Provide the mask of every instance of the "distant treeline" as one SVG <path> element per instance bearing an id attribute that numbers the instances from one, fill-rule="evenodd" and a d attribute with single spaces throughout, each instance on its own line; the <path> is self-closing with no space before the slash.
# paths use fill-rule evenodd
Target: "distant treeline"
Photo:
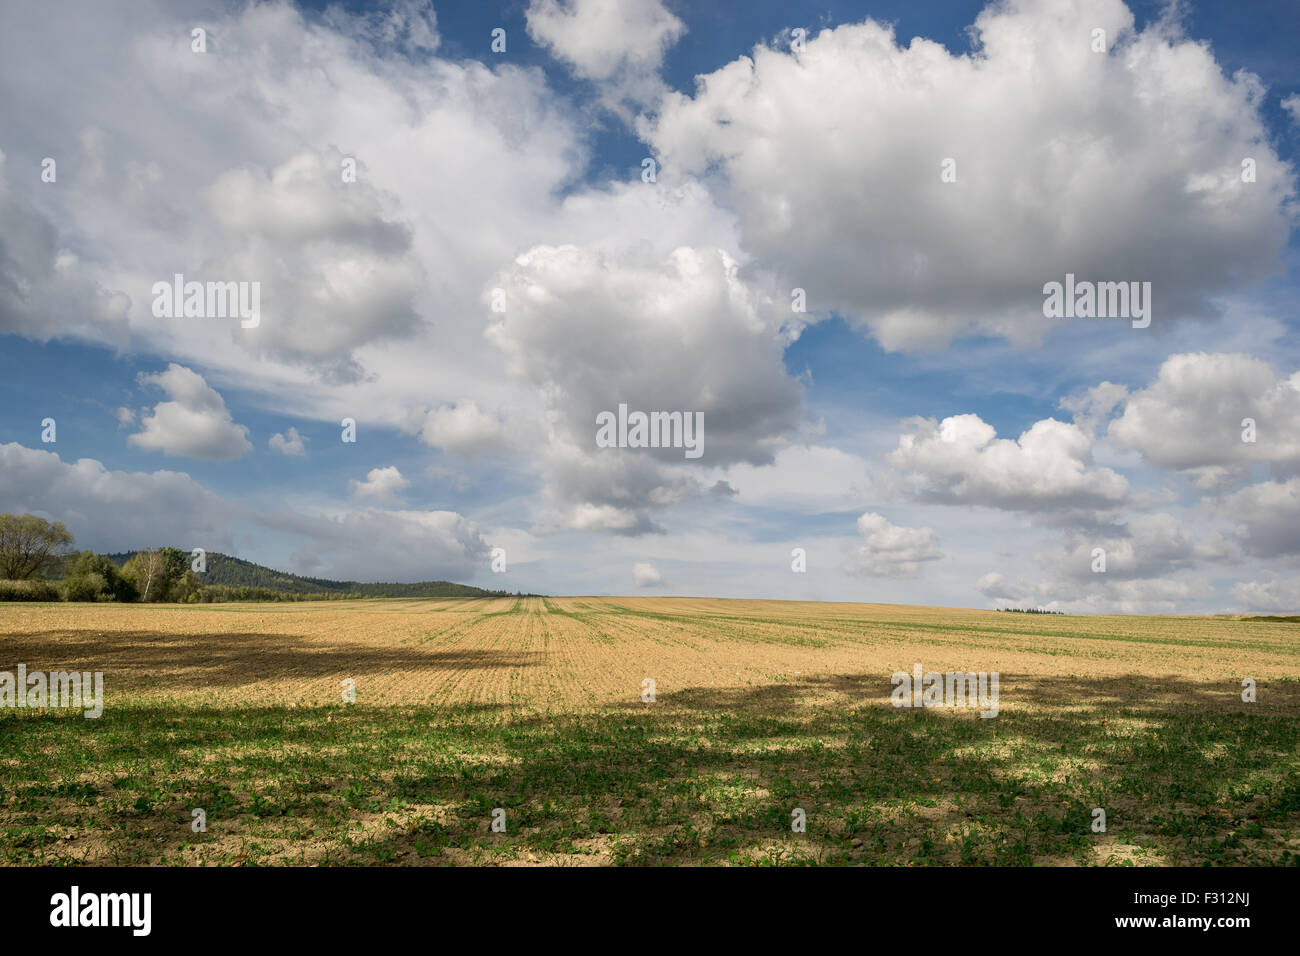
<path id="1" fill-rule="evenodd" d="M 365 583 L 312 578 L 282 572 L 216 552 L 204 553 L 198 561 L 191 553 L 170 547 L 108 554 L 70 550 L 74 539 L 63 525 L 33 515 L 0 515 L 0 601 L 86 601 L 204 603 L 232 601 L 279 601 L 346 600 L 373 597 L 494 597 L 519 596 L 503 590 L 488 590 L 446 581 L 407 583 Z"/>
<path id="2" fill-rule="evenodd" d="M 206 570 L 198 576 L 202 587 L 221 587 L 234 590 L 255 589 L 286 595 L 285 600 L 297 600 L 293 595 L 314 596 L 320 599 L 372 597 L 495 597 L 510 596 L 511 592 L 478 588 L 447 581 L 431 581 L 412 583 L 367 583 L 314 578 L 279 571 L 244 560 L 215 552 L 205 554 Z M 123 552 L 106 555 L 114 562 L 124 566 L 138 552 Z M 231 598 L 249 600 L 275 600 L 271 598 Z"/>
<path id="3" fill-rule="evenodd" d="M 1036 614 L 1050 614 L 1063 615 L 1065 612 L 1036 608 L 996 608 L 997 611 L 1013 613 Z"/>
<path id="4" fill-rule="evenodd" d="M 204 585 L 199 588 L 193 599 L 187 599 L 189 603 L 207 603 L 240 601 L 263 602 L 291 602 L 331 600 L 356 600 L 366 596 L 359 593 L 333 592 L 299 593 L 280 591 L 259 587 L 230 587 L 222 585 Z"/>
<path id="5" fill-rule="evenodd" d="M 188 556 L 175 547 L 138 552 L 122 564 L 90 551 L 52 556 L 43 565 L 20 579 L 12 574 L 0 582 L 0 600 L 97 602 L 196 602 L 201 585 L 189 567 Z"/>
<path id="6" fill-rule="evenodd" d="M 141 600 L 141 594 L 133 579 L 116 580 L 106 575 L 92 576 L 81 575 L 60 579 L 0 580 L 0 601 L 20 601 L 53 602 L 62 601 L 85 602 L 101 601 L 136 602 Z M 200 585 L 181 594 L 156 595 L 151 600 L 155 602 L 188 603 L 214 603 L 239 601 L 262 602 L 283 602 L 361 599 L 364 595 L 343 592 L 291 593 L 266 588 L 213 586 Z"/>

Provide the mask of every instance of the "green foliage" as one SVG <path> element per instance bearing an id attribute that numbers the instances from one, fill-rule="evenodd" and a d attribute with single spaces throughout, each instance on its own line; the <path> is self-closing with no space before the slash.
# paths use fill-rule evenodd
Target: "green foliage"
<path id="1" fill-rule="evenodd" d="M 107 587 L 107 583 L 103 576 L 93 572 L 86 575 L 65 579 L 63 591 L 66 600 L 72 602 L 97 602 Z"/>
<path id="2" fill-rule="evenodd" d="M 2 579 L 0 583 L 0 602 L 15 601 L 57 601 L 61 600 L 60 592 L 56 585 L 48 581 L 31 579 L 25 580 L 14 580 Z"/>
<path id="3" fill-rule="evenodd" d="M 154 549 L 135 553 L 122 568 L 122 575 L 130 580 L 137 591 L 141 602 L 156 602 L 168 600 L 170 596 L 171 584 L 168 578 L 167 562 L 162 553 Z"/>
<path id="4" fill-rule="evenodd" d="M 134 582 L 126 576 L 110 558 L 87 551 L 83 551 L 70 562 L 64 585 L 65 599 L 69 601 L 132 601 L 138 596 Z"/>
<path id="5" fill-rule="evenodd" d="M 292 593 L 257 587 L 229 587 L 222 585 L 211 585 L 198 588 L 183 600 L 187 603 L 207 603 L 237 601 L 268 602 L 292 602 L 326 600 L 354 600 L 362 598 L 363 594 L 343 592 Z"/>
<path id="6" fill-rule="evenodd" d="M 346 596 L 350 598 L 367 597 L 491 597 L 508 596 L 509 591 L 489 590 L 447 581 L 431 581 L 411 583 L 368 583 L 312 578 L 274 570 L 245 560 L 210 551 L 206 555 L 206 572 L 195 576 L 197 586 L 205 591 L 214 586 L 238 590 L 245 588 L 261 589 L 278 596 L 263 598 L 230 598 L 236 600 L 292 600 L 288 595 Z M 107 555 L 119 564 L 136 559 L 141 552 L 126 552 Z M 159 549 L 162 553 L 176 551 L 184 567 L 188 569 L 188 555 L 175 549 Z"/>
<path id="7" fill-rule="evenodd" d="M 641 711 L 615 705 L 570 713 L 502 712 L 481 706 L 303 706 L 125 701 L 90 734 L 82 722 L 0 712 L 10 758 L 0 766 L 0 862 L 21 865 L 86 863 L 68 831 L 103 841 L 100 862 L 166 864 L 231 863 L 412 864 L 431 857 L 454 863 L 523 862 L 646 865 L 1049 865 L 1118 863 L 1276 865 L 1294 861 L 1300 717 L 1166 708 L 1080 705 L 1071 697 L 1006 711 L 995 720 L 957 719 L 884 707 L 819 707 L 788 700 L 774 713 L 762 688 L 740 698 L 700 693 L 682 707 L 666 701 Z M 217 831 L 194 836 L 185 824 L 198 805 L 240 832 L 239 857 L 220 857 Z M 508 793 L 508 832 L 494 835 L 486 822 Z M 1091 833 L 1091 808 L 1108 807 L 1110 836 Z M 791 833 L 791 808 L 808 809 L 808 833 Z M 358 810 L 383 822 L 366 832 L 357 827 Z M 1137 682 L 1121 692 L 1129 700 L 1146 693 Z"/>
<path id="8" fill-rule="evenodd" d="M 189 571 L 189 559 L 185 552 L 173 547 L 158 548 L 158 553 L 163 563 L 165 578 L 170 582 L 180 582 Z"/>
<path id="9" fill-rule="evenodd" d="M 484 589 L 443 581 L 408 583 L 365 583 L 312 578 L 290 574 L 217 553 L 206 554 L 206 572 L 196 574 L 190 567 L 190 554 L 174 547 L 101 555 L 88 551 L 70 554 L 65 551 L 73 538 L 61 524 L 52 524 L 32 515 L 1 515 L 0 520 L 0 601 L 93 601 L 205 603 L 232 601 L 352 600 L 369 597 L 506 597 L 510 592 Z M 58 585 L 38 580 L 40 575 L 62 567 L 65 575 Z"/>
<path id="10" fill-rule="evenodd" d="M 52 522 L 31 514 L 0 514 L 0 579 L 23 580 L 40 577 L 46 572 L 58 566 L 73 542 L 73 536 L 62 523 Z"/>
<path id="11" fill-rule="evenodd" d="M 202 590 L 197 576 L 187 568 L 179 576 L 173 580 L 171 590 L 171 600 L 180 603 L 194 603 L 196 594 Z"/>

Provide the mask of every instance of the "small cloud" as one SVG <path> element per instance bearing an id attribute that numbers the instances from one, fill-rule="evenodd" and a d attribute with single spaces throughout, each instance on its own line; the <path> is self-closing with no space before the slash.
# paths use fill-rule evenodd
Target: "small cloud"
<path id="1" fill-rule="evenodd" d="M 206 383 L 202 376 L 186 367 L 171 362 L 165 371 L 155 374 L 141 374 L 138 380 L 142 386 L 156 386 L 166 393 L 169 400 L 160 403 L 142 417 L 143 430 L 127 437 L 129 445 L 166 454 L 210 460 L 228 460 L 238 458 L 252 450 L 253 446 L 247 439 L 248 428 L 234 423 L 222 397 Z"/>
<path id="2" fill-rule="evenodd" d="M 115 415 L 120 427 L 128 427 L 134 425 L 136 420 L 136 413 L 131 409 L 124 407 L 119 407 L 116 411 Z"/>
<path id="3" fill-rule="evenodd" d="M 1294 93 L 1281 101 L 1281 106 L 1289 113 L 1292 123 L 1300 126 L 1300 94 Z"/>
<path id="4" fill-rule="evenodd" d="M 937 560 L 943 556 L 937 546 L 937 536 L 931 528 L 908 528 L 895 525 L 879 514 L 868 511 L 858 519 L 858 529 L 864 540 L 864 546 L 857 550 L 845 570 L 852 575 L 866 577 L 897 577 L 914 575 L 919 571 L 922 563 Z"/>
<path id="5" fill-rule="evenodd" d="M 421 433 L 421 440 L 426 444 L 463 457 L 472 457 L 503 445 L 503 430 L 501 421 L 492 414 L 480 410 L 476 403 L 466 398 L 454 405 L 446 405 L 428 412 Z"/>
<path id="6" fill-rule="evenodd" d="M 979 592 L 992 599 L 999 600 L 1007 599 L 1010 592 L 1008 583 L 1000 572 L 988 572 L 976 581 L 975 587 Z"/>
<path id="7" fill-rule="evenodd" d="M 402 476 L 398 468 L 394 466 L 371 469 L 367 474 L 366 481 L 350 480 L 350 485 L 353 497 L 358 499 L 371 500 L 381 503 L 397 503 L 400 492 L 409 486 L 410 482 Z"/>
<path id="8" fill-rule="evenodd" d="M 633 576 L 637 587 L 644 588 L 663 586 L 664 582 L 660 572 L 652 565 L 648 563 L 636 563 L 633 568 Z"/>
<path id="9" fill-rule="evenodd" d="M 295 456 L 302 457 L 306 456 L 305 447 L 305 440 L 294 427 L 290 427 L 285 434 L 276 433 L 268 441 L 269 447 L 287 456 Z"/>
<path id="10" fill-rule="evenodd" d="M 574 0 L 562 3 L 555 0 L 531 0 L 525 14 L 529 37 L 568 66 L 577 76 L 596 82 L 607 105 L 617 108 L 625 101 L 630 104 L 644 104 L 654 101 L 665 90 L 658 74 L 665 54 L 687 30 L 685 24 L 668 10 L 661 0 Z"/>

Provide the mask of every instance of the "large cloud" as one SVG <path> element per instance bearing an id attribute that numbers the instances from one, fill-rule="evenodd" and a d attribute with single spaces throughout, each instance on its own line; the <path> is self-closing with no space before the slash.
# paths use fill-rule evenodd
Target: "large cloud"
<path id="1" fill-rule="evenodd" d="M 410 334 L 419 321 L 411 303 L 424 284 L 424 271 L 412 253 L 411 227 L 387 217 L 380 195 L 364 180 L 344 182 L 342 153 L 331 150 L 301 152 L 270 171 L 244 167 L 224 172 L 200 195 L 223 235 L 217 240 L 221 253 L 205 257 L 193 278 L 210 281 L 255 281 L 260 284 L 261 320 L 255 329 L 243 331 L 250 347 L 310 361 L 333 360 L 333 368 L 350 359 L 356 347 Z"/>
<path id="2" fill-rule="evenodd" d="M 490 329 L 492 339 L 507 353 L 514 376 L 534 389 L 546 412 L 546 433 L 536 435 L 539 449 L 545 449 L 548 487 L 561 524 L 634 533 L 652 529 L 649 511 L 708 490 L 688 468 L 683 448 L 597 448 L 597 415 L 626 405 L 629 411 L 664 411 L 703 416 L 702 466 L 717 467 L 735 463 L 768 464 L 800 419 L 801 387 L 785 372 L 779 307 L 741 280 L 737 264 L 721 250 L 679 248 L 664 261 L 609 257 L 577 246 L 538 246 L 523 255 L 498 279 L 507 303 L 503 318 Z"/>
<path id="3" fill-rule="evenodd" d="M 1110 468 L 1092 466 L 1091 436 L 1077 425 L 1050 419 L 1038 421 L 1015 440 L 996 438 L 996 430 L 973 413 L 949 417 L 938 423 L 931 419 L 913 419 L 913 431 L 900 437 L 898 448 L 886 456 L 896 479 L 909 492 L 922 501 L 986 506 L 1003 510 L 1035 514 L 1054 523 L 1089 522 L 1124 503 L 1130 490 L 1127 480 Z"/>
<path id="4" fill-rule="evenodd" d="M 121 344 L 105 326 L 129 318 L 134 347 L 234 371 L 251 388 L 292 384 L 320 409 L 321 384 L 363 385 L 382 370 L 388 390 L 428 391 L 430 379 L 451 384 L 499 370 L 499 357 L 481 344 L 478 294 L 490 274 L 553 227 L 560 187 L 571 182 L 583 158 L 581 134 L 538 70 L 437 57 L 431 18 L 410 3 L 382 14 L 348 16 L 339 7 L 322 16 L 273 1 L 214 13 L 199 4 L 6 10 L 0 37 L 0 128 L 4 146 L 31 175 L 24 190 L 32 224 L 5 231 L 14 287 L 38 289 L 61 255 L 83 286 L 60 298 L 48 294 L 5 309 L 6 327 L 40 339 L 65 333 Z M 189 279 L 261 281 L 264 316 L 255 330 L 229 322 L 155 319 L 150 313 L 151 287 L 180 271 Z M 50 148 L 61 164 L 57 185 L 38 182 L 39 159 Z M 208 30 L 208 52 L 191 52 L 189 31 L 198 23 Z M 100 287 L 124 294 L 99 303 L 104 319 L 88 308 Z M 343 181 L 343 159 L 356 160 L 356 182 Z M 374 402 L 392 422 L 405 412 Z M 62 77 L 60 84 L 43 84 L 37 72 Z M 59 251 L 66 247 L 89 251 L 78 258 Z"/>
<path id="5" fill-rule="evenodd" d="M 1138 450 L 1146 461 L 1159 468 L 1192 472 L 1199 483 L 1207 487 L 1235 472 L 1240 474 L 1251 464 L 1268 463 L 1289 471 L 1300 465 L 1300 371 L 1287 378 L 1278 377 L 1268 362 L 1245 355 L 1196 353 L 1175 355 L 1165 360 L 1152 384 L 1127 396 L 1121 415 L 1110 424 L 1108 435 L 1118 447 Z M 1247 418 L 1254 420 L 1253 442 L 1242 423 Z"/>
<path id="6" fill-rule="evenodd" d="M 43 342 L 61 336 L 93 337 L 119 346 L 126 342 L 127 318 L 130 299 L 124 292 L 108 290 L 84 275 L 77 254 L 62 246 L 56 226 L 22 197 L 9 181 L 11 174 L 5 154 L 0 152 L 0 259 L 0 333 L 14 333 Z M 29 178 L 36 181 L 38 173 L 30 171 Z M 65 165 L 64 176 L 70 172 Z"/>
<path id="7" fill-rule="evenodd" d="M 1250 553 L 1265 558 L 1287 557 L 1300 558 L 1300 476 L 1285 480 L 1264 482 L 1240 489 L 1213 505 L 1219 512 L 1238 522 L 1242 533 L 1242 546 Z"/>
<path id="8" fill-rule="evenodd" d="M 8 326 L 36 338 L 73 334 L 164 356 L 200 370 L 217 386 L 236 380 L 247 399 L 301 418 L 337 422 L 342 415 L 420 435 L 427 409 L 470 401 L 482 409 L 527 408 L 532 400 L 506 380 L 503 355 L 481 336 L 492 314 L 482 294 L 502 267 L 539 243 L 562 241 L 610 254 L 661 257 L 683 244 L 736 248 L 733 219 L 699 183 L 643 184 L 638 177 L 577 189 L 585 171 L 587 114 L 549 88 L 541 69 L 521 69 L 507 57 L 453 60 L 437 55 L 431 15 L 414 4 L 356 17 L 337 7 L 322 15 L 277 1 L 213 11 L 196 3 L 6 10 L 0 45 L 0 146 L 16 150 L 11 164 L 28 170 L 22 198 L 44 225 L 5 234 L 17 288 L 34 288 L 57 256 L 79 279 L 76 304 L 49 294 L 26 300 Z M 180 271 L 189 279 L 262 281 L 262 322 L 249 330 L 230 320 L 157 319 L 149 312 L 152 285 Z M 35 178 L 45 143 L 61 143 L 59 184 L 45 186 Z M 208 53 L 191 52 L 189 31 L 197 23 L 208 28 Z M 116 332 L 86 307 L 87 302 L 109 308 Z M 342 182 L 344 158 L 356 159 L 357 182 Z M 67 84 L 43 84 L 38 73 L 63 77 Z M 625 45 L 637 50 L 645 37 L 631 34 Z"/>
<path id="9" fill-rule="evenodd" d="M 1295 175 L 1273 150 L 1260 111 L 1264 90 L 1248 72 L 1226 77 L 1206 45 L 1185 39 L 1165 20 L 1135 34 L 1132 15 L 1120 0 L 1012 0 L 985 8 L 973 25 L 974 53 L 959 56 L 922 37 L 900 47 L 891 29 L 873 21 L 826 30 L 808 39 L 803 53 L 765 46 L 698 80 L 694 97 L 671 93 L 645 131 L 663 163 L 663 178 L 719 171 L 741 217 L 745 249 L 808 293 L 809 309 L 838 310 L 867 325 L 887 349 L 942 345 L 958 332 L 974 329 L 1032 342 L 1045 334 L 1042 286 L 1071 272 L 1083 279 L 1152 281 L 1156 322 L 1216 312 L 1212 297 L 1272 270 L 1287 240 Z M 1104 29 L 1111 48 L 1103 54 L 1091 49 L 1094 28 Z M 941 182 L 941 162 L 956 160 L 956 182 Z M 1257 182 L 1241 181 L 1244 158 L 1255 159 Z"/>
<path id="10" fill-rule="evenodd" d="M 1091 533 L 1067 532 L 1056 546 L 1033 556 L 1038 575 L 1007 576 L 1000 571 L 987 572 L 974 586 L 998 607 L 1044 607 L 1051 610 L 1085 613 L 1170 613 L 1206 598 L 1213 592 L 1202 575 L 1220 569 L 1226 559 L 1238 557 L 1234 543 L 1218 532 L 1203 528 L 1190 529 L 1171 514 L 1158 513 L 1139 515 L 1126 523 Z"/>
<path id="11" fill-rule="evenodd" d="M 201 547 L 210 550 L 233 550 L 233 535 L 229 524 L 247 509 L 227 502 L 206 490 L 186 474 L 174 471 L 132 472 L 109 470 L 100 462 L 89 458 L 65 464 L 56 453 L 9 443 L 0 446 L 0 512 L 28 512 L 65 523 L 75 536 L 77 547 L 116 552 L 158 546 Z"/>

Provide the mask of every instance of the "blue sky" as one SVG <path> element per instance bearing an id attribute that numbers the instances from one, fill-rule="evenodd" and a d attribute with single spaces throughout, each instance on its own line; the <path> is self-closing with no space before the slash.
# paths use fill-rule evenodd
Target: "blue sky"
<path id="1" fill-rule="evenodd" d="M 511 4 L 56 4 L 52 15 L 8 8 L 0 32 L 0 508 L 65 520 L 81 545 L 108 552 L 155 545 L 206 547 L 304 574 L 371 580 L 452 579 L 543 593 L 679 594 L 1144 612 L 1295 611 L 1300 595 L 1300 349 L 1297 337 L 1296 151 L 1300 143 L 1299 13 L 1294 4 L 968 3 L 707 4 L 519 1 Z M 706 453 L 597 446 L 593 415 L 619 406 L 703 414 Z M 1044 318 L 1042 286 L 1069 273 L 1098 282 L 1152 282 L 1154 320 Z M 260 283 L 262 324 L 244 331 L 235 316 L 156 316 L 151 287 L 178 271 L 190 279 Z M 357 442 L 340 441 L 342 417 L 357 419 Z M 57 442 L 42 442 L 42 419 L 57 420 Z M 807 312 L 791 311 L 793 288 L 806 290 Z M 506 30 L 506 52 L 489 49 L 496 27 Z M 1258 421 L 1258 438 L 1242 440 L 1243 418 Z"/>

